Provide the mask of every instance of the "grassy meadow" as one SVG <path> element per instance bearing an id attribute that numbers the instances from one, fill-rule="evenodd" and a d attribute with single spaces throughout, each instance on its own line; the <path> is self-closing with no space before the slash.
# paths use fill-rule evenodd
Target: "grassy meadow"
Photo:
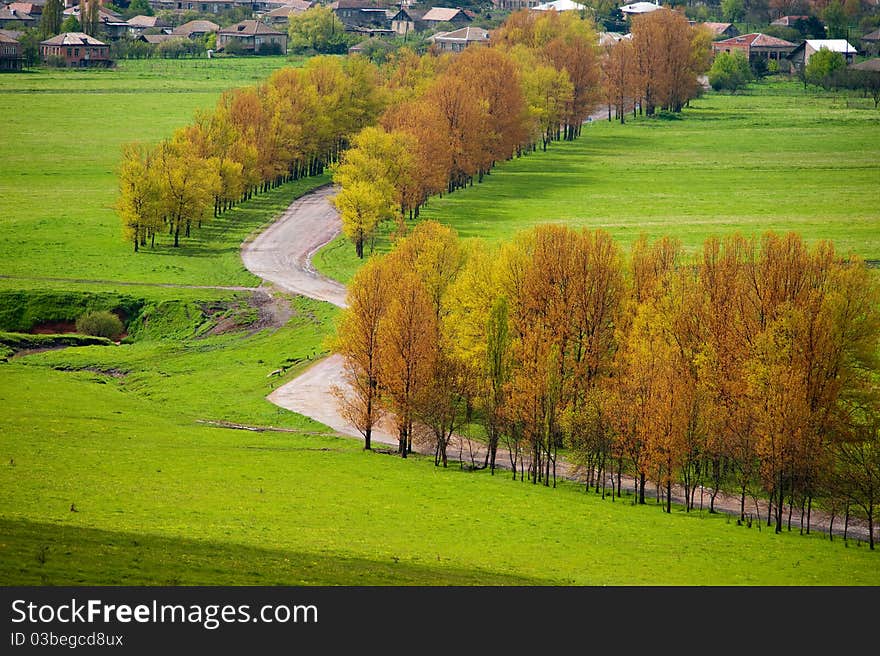
<path id="1" fill-rule="evenodd" d="M 499 164 L 481 184 L 430 200 L 421 212 L 422 219 L 434 219 L 454 227 L 461 236 L 497 241 L 539 223 L 560 223 L 608 231 L 624 249 L 643 232 L 651 239 L 667 235 L 677 237 L 688 251 L 698 251 L 706 237 L 737 232 L 758 235 L 766 231 L 797 231 L 807 240 L 831 239 L 840 253 L 855 253 L 866 259 L 880 259 L 880 159 L 880 115 L 870 100 L 844 94 L 832 95 L 791 82 L 767 80 L 734 95 L 711 93 L 692 102 L 679 117 L 628 120 L 625 125 L 598 120 L 585 127 L 579 141 L 552 143 L 547 152 L 540 151 Z M 322 271 L 350 278 L 357 266 L 352 246 L 336 241 L 315 260 Z M 378 248 L 387 247 L 380 237 Z"/>
<path id="2" fill-rule="evenodd" d="M 302 60 L 279 57 L 120 61 L 118 69 L 84 71 L 45 69 L 0 76 L 0 114 L 4 121 L 0 155 L 0 275 L 30 279 L 50 277 L 127 282 L 252 285 L 259 281 L 242 267 L 236 243 L 226 243 L 225 235 L 236 215 L 227 214 L 208 228 L 199 242 L 186 244 L 173 255 L 169 249 L 145 250 L 142 257 L 132 258 L 130 245 L 123 240 L 120 223 L 113 207 L 117 194 L 116 169 L 123 144 L 136 141 L 154 143 L 172 135 L 174 130 L 191 122 L 197 110 L 213 109 L 223 90 L 256 84 L 280 67 L 300 64 Z M 267 210 L 270 217 L 278 211 L 276 205 Z"/>
<path id="3" fill-rule="evenodd" d="M 240 242 L 325 177 L 285 185 L 236 208 L 207 226 L 182 248 L 131 253 L 112 209 L 119 145 L 130 140 L 158 141 L 189 121 L 196 108 L 212 106 L 222 89 L 257 82 L 287 59 L 217 60 L 123 62 L 118 71 L 45 71 L 0 77 L 0 109 L 19 137 L 0 142 L 0 331 L 21 330 L 45 321 L 70 321 L 81 309 L 103 303 L 137 312 L 122 343 L 17 353 L 0 344 L 0 579 L 3 585 L 762 585 L 880 585 L 877 555 L 858 543 L 738 526 L 729 516 L 634 505 L 629 497 L 612 503 L 567 482 L 555 490 L 481 473 L 435 469 L 432 459 L 362 451 L 360 443 L 267 402 L 264 396 L 322 356 L 338 310 L 327 304 L 295 297 L 277 299 L 290 320 L 267 325 L 252 293 L 199 286 L 254 286 L 258 281 L 240 265 Z M 501 239 L 517 228 L 595 203 L 618 222 L 661 221 L 662 209 L 680 208 L 670 223 L 697 241 L 701 223 L 679 226 L 685 191 L 704 198 L 714 183 L 695 174 L 705 168 L 713 132 L 720 148 L 743 139 L 738 162 L 742 164 L 760 121 L 781 120 L 804 100 L 783 91 L 751 96 L 750 129 L 738 123 L 746 98 L 709 96 L 696 102 L 681 121 L 637 121 L 624 127 L 593 124 L 581 140 L 501 165 L 482 185 L 431 202 L 423 216 L 448 220 L 465 235 Z M 876 239 L 876 201 L 877 163 L 877 115 L 835 106 L 831 99 L 817 98 L 821 115 L 810 134 L 821 142 L 826 131 L 841 149 L 838 113 L 850 124 L 846 176 L 852 183 L 850 213 L 840 208 L 841 180 L 788 152 L 786 175 L 766 171 L 777 183 L 749 188 L 776 208 L 785 194 L 774 186 L 806 169 L 802 193 L 816 201 L 821 194 L 805 187 L 820 180 L 838 181 L 820 206 L 798 205 L 804 223 L 853 241 Z M 634 194 L 609 195 L 626 168 L 656 179 L 664 194 L 634 204 L 619 217 L 612 209 Z M 346 280 L 357 266 L 352 247 L 339 240 L 321 252 L 318 266 Z M 761 213 L 762 202 L 730 187 L 726 193 L 743 212 L 730 219 L 740 226 Z M 745 182 L 749 177 L 732 163 L 715 170 Z M 700 147 L 673 147 L 690 129 Z M 672 188 L 672 168 L 689 163 L 686 175 Z M 462 203 L 467 199 L 476 219 L 471 227 Z M 726 204 L 721 193 L 703 203 Z M 788 136 L 806 147 L 797 129 Z M 541 217 L 542 206 L 560 214 Z M 874 234 L 862 225 L 874 217 Z"/>
<path id="4" fill-rule="evenodd" d="M 625 498 L 614 503 L 567 484 L 555 490 L 494 476 L 434 468 L 432 458 L 404 460 L 377 452 L 363 452 L 357 442 L 316 431 L 258 433 L 198 425 L 166 405 L 183 411 L 185 402 L 151 398 L 131 389 L 137 382 L 89 371 L 58 371 L 43 357 L 5 366 L 4 380 L 15 380 L 15 390 L 0 388 L 3 406 L 0 481 L 4 501 L 0 525 L 0 577 L 5 583 L 46 584 L 332 584 L 703 585 L 879 584 L 875 552 L 843 542 L 736 526 L 727 516 L 677 512 L 667 517 L 657 505 L 634 506 Z M 243 405 L 236 397 L 254 395 L 238 391 L 223 399 L 231 406 Z M 220 355 L 214 373 L 234 366 L 234 362 Z"/>

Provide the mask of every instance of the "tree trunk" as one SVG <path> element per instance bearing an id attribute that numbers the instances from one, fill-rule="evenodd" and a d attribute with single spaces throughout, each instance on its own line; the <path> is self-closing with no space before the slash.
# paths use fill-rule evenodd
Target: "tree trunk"
<path id="1" fill-rule="evenodd" d="M 640 471 L 639 476 L 639 504 L 644 506 L 645 502 L 645 491 L 646 477 L 644 473 Z"/>

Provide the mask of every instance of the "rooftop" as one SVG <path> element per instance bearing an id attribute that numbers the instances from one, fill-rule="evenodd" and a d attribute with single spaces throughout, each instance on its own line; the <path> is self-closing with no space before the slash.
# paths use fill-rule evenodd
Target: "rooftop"
<path id="1" fill-rule="evenodd" d="M 761 33 L 750 33 L 715 42 L 714 46 L 735 45 L 747 45 L 750 47 L 790 47 L 794 48 L 796 44 L 786 40 Z"/>
<path id="2" fill-rule="evenodd" d="M 220 26 L 212 21 L 204 20 L 194 20 L 183 24 L 172 30 L 172 34 L 181 35 L 187 35 L 194 32 L 203 32 L 207 33 L 219 31 Z"/>
<path id="3" fill-rule="evenodd" d="M 625 14 L 641 14 L 648 13 L 661 9 L 660 5 L 650 2 L 638 2 L 630 4 L 619 7 L 620 11 Z"/>
<path id="4" fill-rule="evenodd" d="M 449 42 L 489 42 L 489 33 L 484 28 L 468 26 L 451 32 L 441 32 L 434 35 L 430 40 Z"/>
<path id="5" fill-rule="evenodd" d="M 447 22 L 453 19 L 460 13 L 466 15 L 462 9 L 456 8 L 433 7 L 422 16 L 422 20 L 430 22 L 430 21 L 439 22 Z"/>
<path id="6" fill-rule="evenodd" d="M 81 32 L 70 32 L 60 34 L 47 40 L 42 41 L 40 45 L 69 45 L 76 46 L 80 45 L 97 46 L 106 46 L 107 44 L 93 37 Z"/>
<path id="7" fill-rule="evenodd" d="M 561 12 L 564 11 L 580 11 L 586 9 L 585 5 L 577 3 L 572 0 L 554 0 L 554 1 L 541 4 L 534 7 L 531 9 L 538 11 L 548 11 L 553 10 Z"/>
<path id="8" fill-rule="evenodd" d="M 219 30 L 218 34 L 257 35 L 255 34 L 277 35 L 283 35 L 284 33 L 274 29 L 261 21 L 249 19 Z"/>
<path id="9" fill-rule="evenodd" d="M 850 44 L 846 39 L 809 39 L 805 41 L 812 48 L 817 51 L 823 49 L 827 49 L 833 52 L 839 52 L 845 54 L 858 52 L 856 48 Z"/>
<path id="10" fill-rule="evenodd" d="M 880 57 L 874 57 L 876 58 L 869 59 L 860 63 L 851 65 L 849 68 L 856 70 L 871 71 L 880 72 Z"/>
<path id="11" fill-rule="evenodd" d="M 137 27 L 142 27 L 146 28 L 167 26 L 167 22 L 157 16 L 152 16 L 138 15 L 129 19 L 127 22 L 130 26 Z"/>

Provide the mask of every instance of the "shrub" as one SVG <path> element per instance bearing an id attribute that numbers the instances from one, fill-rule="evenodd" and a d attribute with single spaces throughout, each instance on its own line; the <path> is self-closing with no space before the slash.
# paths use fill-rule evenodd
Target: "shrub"
<path id="1" fill-rule="evenodd" d="M 745 86 L 754 78 L 747 58 L 740 50 L 732 53 L 721 52 L 717 55 L 708 74 L 709 83 L 714 90 L 727 90 L 734 91 Z"/>
<path id="2" fill-rule="evenodd" d="M 49 55 L 45 61 L 46 65 L 53 68 L 61 68 L 66 67 L 67 63 L 64 57 L 59 55 Z"/>
<path id="3" fill-rule="evenodd" d="M 285 54 L 280 43 L 262 43 L 258 48 L 256 54 L 263 55 L 280 55 Z"/>
<path id="4" fill-rule="evenodd" d="M 847 68 L 844 56 L 840 53 L 831 51 L 824 47 L 811 56 L 804 70 L 804 75 L 807 82 L 828 88 L 832 85 L 834 72 Z"/>
<path id="5" fill-rule="evenodd" d="M 230 39 L 223 47 L 223 52 L 229 55 L 240 55 L 244 53 L 244 49 L 240 40 L 236 39 Z"/>
<path id="6" fill-rule="evenodd" d="M 188 56 L 199 56 L 205 52 L 204 43 L 182 37 L 164 41 L 156 46 L 155 51 L 155 56 L 163 58 L 176 59 Z"/>
<path id="7" fill-rule="evenodd" d="M 79 317 L 76 322 L 76 328 L 78 332 L 87 335 L 103 337 L 117 341 L 124 331 L 124 327 L 122 322 L 118 316 L 108 311 L 91 311 Z"/>

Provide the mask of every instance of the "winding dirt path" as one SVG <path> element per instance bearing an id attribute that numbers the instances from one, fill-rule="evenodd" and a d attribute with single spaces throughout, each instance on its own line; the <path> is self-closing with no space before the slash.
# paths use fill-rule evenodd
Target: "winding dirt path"
<path id="1" fill-rule="evenodd" d="M 334 191 L 330 184 L 299 198 L 266 230 L 242 246 L 242 258 L 247 269 L 279 289 L 345 307 L 346 289 L 344 285 L 318 273 L 310 261 L 317 250 L 334 239 L 341 232 L 341 220 L 329 200 Z M 345 390 L 343 358 L 334 354 L 314 363 L 296 378 L 273 391 L 267 398 L 274 404 L 310 418 L 344 435 L 362 439 L 360 432 L 338 412 L 334 388 Z M 458 458 L 461 462 L 482 464 L 485 452 L 484 445 L 457 435 L 448 448 L 449 458 Z M 715 501 L 715 510 L 739 516 L 740 499 L 719 492 Z M 373 428 L 372 441 L 396 447 L 397 439 L 388 421 Z M 583 482 L 584 478 L 575 466 L 560 460 L 556 468 L 556 476 Z M 810 522 L 811 530 L 827 532 L 830 518 L 824 513 L 814 510 Z M 866 526 L 852 520 L 847 531 L 851 537 L 867 540 Z M 756 510 L 754 500 L 748 499 L 747 514 L 766 518 L 766 503 L 759 503 Z M 508 452 L 499 447 L 496 461 L 499 469 L 510 469 Z M 673 502 L 684 503 L 684 493 L 679 486 L 672 491 Z M 622 476 L 622 487 L 631 492 L 634 488 L 634 480 Z M 800 514 L 796 512 L 791 520 L 792 530 L 800 530 Z M 837 516 L 833 533 L 841 535 L 843 520 Z M 699 507 L 708 508 L 708 489 Z M 432 453 L 432 449 L 413 445 L 421 453 Z M 650 486 L 645 495 L 652 496 Z"/>
<path id="2" fill-rule="evenodd" d="M 341 219 L 329 200 L 335 190 L 332 185 L 326 185 L 311 192 L 293 202 L 275 223 L 242 246 L 242 259 L 246 268 L 279 290 L 328 302 L 345 308 L 347 291 L 344 285 L 317 272 L 312 265 L 312 258 L 319 249 L 334 239 L 341 231 Z M 345 388 L 342 356 L 331 355 L 313 364 L 296 378 L 273 391 L 267 398 L 274 404 L 310 418 L 342 434 L 354 437 L 362 437 L 357 429 L 338 412 L 333 391 L 334 387 Z M 395 444 L 396 440 L 389 430 L 377 429 L 372 438 L 379 443 Z"/>
<path id="3" fill-rule="evenodd" d="M 328 302 L 345 308 L 346 290 L 345 285 L 318 273 L 312 265 L 311 260 L 316 251 L 334 239 L 341 232 L 341 220 L 329 200 L 334 191 L 332 185 L 326 185 L 306 194 L 292 203 L 276 222 L 252 240 L 243 245 L 241 255 L 245 267 L 254 274 L 285 291 Z"/>

